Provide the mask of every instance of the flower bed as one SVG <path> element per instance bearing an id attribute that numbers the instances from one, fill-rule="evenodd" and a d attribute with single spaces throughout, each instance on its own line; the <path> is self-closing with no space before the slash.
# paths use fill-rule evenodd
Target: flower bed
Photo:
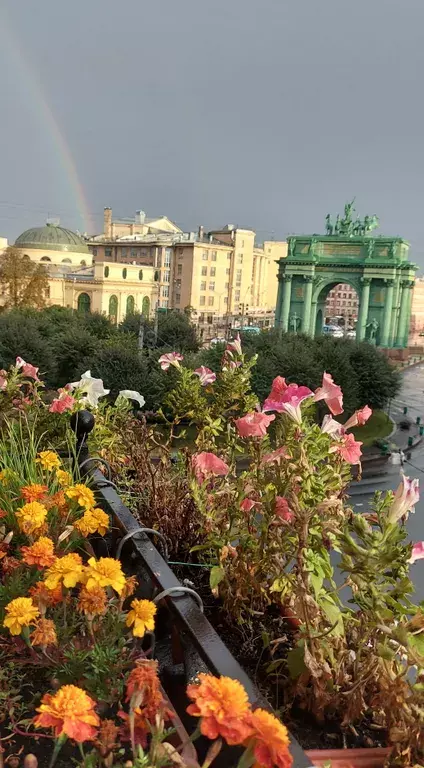
<path id="1" fill-rule="evenodd" d="M 25 768 L 72 760 L 83 766 L 122 765 L 131 758 L 135 766 L 152 768 L 178 764 L 193 768 L 198 764 L 170 701 L 163 696 L 153 651 L 167 635 L 170 623 L 164 595 L 157 594 L 163 560 L 148 542 L 149 557 L 141 563 L 130 558 L 126 570 L 110 552 L 125 522 L 119 518 L 120 499 L 102 477 L 97 478 L 97 497 L 81 477 L 78 466 L 50 448 L 48 434 L 38 435 L 39 417 L 47 408 L 41 396 L 36 370 L 23 364 L 5 375 L 5 408 L 9 411 L 1 434 L 0 515 L 0 608 L 2 668 L 0 678 L 1 759 L 13 767 L 25 755 Z M 288 767 L 292 764 L 287 731 L 279 720 L 260 707 L 253 708 L 240 681 L 203 672 L 185 691 L 185 707 L 197 722 L 208 752 L 204 767 L 224 757 L 224 765 Z M 77 429 L 88 415 L 79 411 L 87 401 L 87 378 L 63 410 L 75 410 Z M 14 397 L 16 404 L 7 398 L 13 388 L 26 398 Z M 177 726 L 177 741 L 167 726 Z M 173 626 L 175 654 L 179 641 Z M 225 758 L 224 745 L 234 749 Z M 300 766 L 308 764 L 301 752 Z M 78 451 L 81 467 L 84 452 Z"/>

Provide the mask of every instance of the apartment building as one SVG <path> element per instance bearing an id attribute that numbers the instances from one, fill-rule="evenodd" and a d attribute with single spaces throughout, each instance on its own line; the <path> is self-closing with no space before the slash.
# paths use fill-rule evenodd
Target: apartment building
<path id="1" fill-rule="evenodd" d="M 356 291 L 348 284 L 337 284 L 329 293 L 326 302 L 326 318 L 343 317 L 346 325 L 355 325 L 358 315 L 359 300 Z"/>
<path id="2" fill-rule="evenodd" d="M 206 233 L 201 225 L 197 232 L 183 232 L 166 217 L 143 219 L 137 214 L 134 220 L 112 221 L 110 208 L 105 210 L 104 233 L 93 238 L 87 243 L 95 261 L 150 265 L 155 269 L 159 292 L 159 307 L 181 310 L 191 306 L 193 320 L 202 327 L 205 338 L 223 332 L 230 327 L 240 327 L 248 324 L 266 327 L 273 325 L 278 284 L 276 275 L 277 269 L 275 262 L 287 254 L 286 242 L 265 241 L 261 246 L 255 245 L 255 231 L 230 225 Z M 129 226 L 131 231 L 123 235 L 120 227 Z"/>

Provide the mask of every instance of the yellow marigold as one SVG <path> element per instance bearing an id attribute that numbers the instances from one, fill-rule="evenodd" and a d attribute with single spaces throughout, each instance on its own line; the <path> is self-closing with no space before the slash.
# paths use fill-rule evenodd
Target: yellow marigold
<path id="1" fill-rule="evenodd" d="M 49 619 L 40 618 L 37 623 L 30 637 L 32 646 L 43 646 L 45 647 L 58 644 L 55 626 L 53 621 Z"/>
<path id="2" fill-rule="evenodd" d="M 35 727 L 53 727 L 55 737 L 66 736 L 78 742 L 89 741 L 96 737 L 100 720 L 94 709 L 96 704 L 82 689 L 73 685 L 65 685 L 60 688 L 55 695 L 45 694 L 37 711 L 39 715 L 34 718 Z"/>
<path id="3" fill-rule="evenodd" d="M 47 486 L 35 483 L 28 486 L 24 486 L 21 490 L 21 494 L 26 503 L 42 500 L 48 491 Z"/>
<path id="4" fill-rule="evenodd" d="M 32 624 L 39 615 L 39 610 L 34 604 L 31 598 L 24 597 L 20 597 L 11 601 L 5 608 L 6 616 L 2 625 L 9 629 L 9 630 L 12 635 L 21 635 L 22 629 Z"/>
<path id="5" fill-rule="evenodd" d="M 48 568 L 55 562 L 56 558 L 54 554 L 54 543 L 49 537 L 40 537 L 35 543 L 30 546 L 22 546 L 21 550 L 23 557 L 23 562 L 30 566 L 34 565 L 38 568 Z"/>
<path id="6" fill-rule="evenodd" d="M 121 594 L 121 597 L 123 601 L 134 593 L 138 584 L 138 580 L 136 576 L 131 576 L 126 579 L 124 588 Z"/>
<path id="7" fill-rule="evenodd" d="M 99 508 L 87 510 L 82 517 L 74 523 L 74 527 L 85 537 L 96 532 L 103 536 L 105 535 L 109 527 L 109 517 L 103 510 Z"/>
<path id="8" fill-rule="evenodd" d="M 122 571 L 121 563 L 113 558 L 100 558 L 97 560 L 93 557 L 88 560 L 88 564 L 85 569 L 84 578 L 84 582 L 88 591 L 90 591 L 97 586 L 105 587 L 110 586 L 120 595 L 125 585 L 125 577 Z"/>
<path id="9" fill-rule="evenodd" d="M 56 605 L 61 603 L 64 599 L 62 588 L 60 584 L 53 590 L 48 589 L 44 581 L 38 581 L 34 586 L 29 589 L 29 594 L 38 606 L 41 613 L 44 613 L 47 607 Z"/>
<path id="10" fill-rule="evenodd" d="M 82 580 L 83 572 L 83 566 L 81 558 L 77 553 L 71 553 L 57 559 L 45 574 L 45 583 L 48 589 L 55 590 L 60 583 L 66 588 L 71 588 L 76 586 L 76 584 Z"/>
<path id="11" fill-rule="evenodd" d="M 56 477 L 57 481 L 60 486 L 65 488 L 70 486 L 72 483 L 72 475 L 68 472 L 64 470 L 58 469 L 56 473 Z"/>
<path id="12" fill-rule="evenodd" d="M 17 479 L 17 475 L 15 471 L 10 468 L 6 468 L 0 472 L 0 481 L 1 481 L 3 485 L 7 486 L 12 481 L 16 479 Z"/>
<path id="13" fill-rule="evenodd" d="M 77 605 L 78 611 L 92 616 L 97 615 L 103 615 L 106 613 L 107 601 L 107 596 L 104 588 L 97 586 L 93 587 L 91 591 L 88 591 L 86 587 L 83 586 L 80 591 Z"/>
<path id="14" fill-rule="evenodd" d="M 289 751 L 289 741 L 287 729 L 274 715 L 262 709 L 257 709 L 249 716 L 248 721 L 253 730 L 252 742 L 255 761 L 254 768 L 290 768 L 292 764 L 292 757 Z"/>
<path id="15" fill-rule="evenodd" d="M 53 451 L 47 450 L 39 453 L 36 462 L 41 464 L 41 465 L 44 470 L 51 471 L 57 469 L 61 466 L 61 462 L 57 454 Z"/>
<path id="16" fill-rule="evenodd" d="M 69 499 L 75 499 L 80 506 L 86 509 L 92 509 L 95 505 L 95 498 L 92 490 L 83 484 L 77 484 L 73 486 L 66 489 L 65 494 Z"/>
<path id="17" fill-rule="evenodd" d="M 144 599 L 141 600 L 135 599 L 131 603 L 131 609 L 128 613 L 126 621 L 126 625 L 130 627 L 133 626 L 133 635 L 137 637 L 143 637 L 147 630 L 152 631 L 154 630 L 154 618 L 157 611 L 156 605 L 151 601 Z"/>
<path id="18" fill-rule="evenodd" d="M 16 516 L 20 530 L 27 535 L 40 534 L 43 529 L 47 515 L 47 508 L 39 502 L 35 501 L 26 504 L 16 512 Z"/>
<path id="19" fill-rule="evenodd" d="M 194 702 L 187 707 L 187 712 L 196 717 L 201 717 L 200 730 L 203 735 L 212 740 L 222 737 L 230 745 L 240 745 L 252 734 L 252 728 L 247 721 L 250 710 L 247 693 L 239 681 L 224 676 L 217 678 L 209 674 L 199 673 L 200 684 L 195 684 L 187 686 L 187 694 Z"/>

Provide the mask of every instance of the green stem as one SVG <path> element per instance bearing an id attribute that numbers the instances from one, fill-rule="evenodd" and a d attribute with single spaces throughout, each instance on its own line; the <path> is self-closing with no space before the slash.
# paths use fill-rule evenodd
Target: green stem
<path id="1" fill-rule="evenodd" d="M 66 734 L 62 734 L 56 741 L 51 760 L 49 766 L 49 768 L 53 768 L 53 767 L 64 744 L 67 738 Z"/>

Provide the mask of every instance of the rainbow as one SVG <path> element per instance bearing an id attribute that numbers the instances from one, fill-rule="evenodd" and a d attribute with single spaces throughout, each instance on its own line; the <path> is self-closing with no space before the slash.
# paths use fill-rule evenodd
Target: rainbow
<path id="1" fill-rule="evenodd" d="M 81 222 L 81 230 L 91 232 L 93 224 L 93 217 L 90 213 L 90 208 L 84 190 L 80 181 L 75 161 L 65 136 L 59 125 L 52 109 L 49 104 L 43 88 L 36 74 L 25 56 L 24 50 L 14 32 L 4 9 L 0 9 L 0 28 L 2 32 L 2 45 L 7 47 L 6 55 L 15 66 L 34 105 L 33 110 L 42 122 L 43 127 L 51 138 L 51 142 L 58 159 L 59 166 L 69 188 L 73 208 L 78 215 Z"/>

